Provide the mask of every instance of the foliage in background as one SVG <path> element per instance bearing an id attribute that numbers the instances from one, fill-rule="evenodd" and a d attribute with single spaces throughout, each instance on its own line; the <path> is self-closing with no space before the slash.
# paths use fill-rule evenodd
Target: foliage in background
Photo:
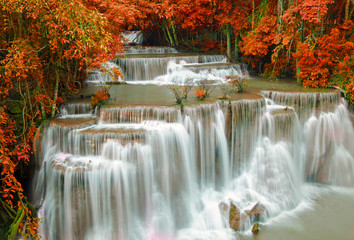
<path id="1" fill-rule="evenodd" d="M 353 81 L 352 52 L 353 35 L 352 18 L 354 10 L 354 2 L 350 0 L 254 0 L 249 1 L 237 0 L 203 0 L 199 1 L 185 0 L 139 0 L 135 6 L 141 13 L 138 19 L 136 27 L 146 32 L 156 32 L 160 42 L 173 46 L 178 46 L 202 50 L 220 51 L 226 53 L 229 59 L 242 59 L 259 73 L 272 78 L 295 76 L 304 87 L 328 87 L 336 84 L 346 91 L 346 98 L 350 101 L 352 92 L 350 86 Z"/>

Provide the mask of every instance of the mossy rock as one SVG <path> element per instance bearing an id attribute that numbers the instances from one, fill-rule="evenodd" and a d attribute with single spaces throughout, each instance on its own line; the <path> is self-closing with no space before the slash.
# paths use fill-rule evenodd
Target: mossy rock
<path id="1" fill-rule="evenodd" d="M 238 231 L 240 230 L 241 225 L 240 220 L 241 222 L 241 213 L 237 206 L 232 203 L 231 203 L 230 207 L 229 216 L 229 222 L 230 226 L 233 230 Z"/>

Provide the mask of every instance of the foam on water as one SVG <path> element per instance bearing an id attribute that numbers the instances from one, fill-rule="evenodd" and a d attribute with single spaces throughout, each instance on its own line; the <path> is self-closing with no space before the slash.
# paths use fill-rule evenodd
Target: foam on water
<path id="1" fill-rule="evenodd" d="M 243 77 L 244 74 L 239 65 L 231 66 L 223 68 L 217 68 L 213 66 L 204 67 L 200 68 L 197 64 L 192 65 L 195 67 L 185 67 L 189 65 L 186 62 L 182 61 L 179 64 L 173 61 L 169 61 L 167 68 L 167 74 L 157 77 L 156 80 L 161 82 L 161 84 L 179 84 L 183 85 L 187 83 L 191 85 L 190 80 L 193 84 L 197 84 L 200 81 L 208 80 L 212 80 L 218 83 L 226 83 L 226 76 L 234 76 Z"/>
<path id="2" fill-rule="evenodd" d="M 143 35 L 141 31 L 132 31 L 130 32 L 122 33 L 123 41 L 124 43 L 131 44 L 142 44 L 144 37 L 143 39 Z"/>
<path id="3" fill-rule="evenodd" d="M 209 62 L 207 63 L 213 62 L 220 61 L 226 57 L 219 55 L 211 55 L 201 56 L 197 55 L 185 56 L 178 56 L 180 55 L 165 57 L 156 57 L 155 58 L 153 54 L 147 58 L 146 56 L 133 58 L 131 57 L 124 58 L 124 57 L 116 59 L 116 64 L 121 68 L 124 76 L 124 80 L 128 81 L 132 81 L 153 80 L 158 76 L 166 74 L 169 70 L 169 66 L 173 63 L 194 63 L 203 62 L 201 63 Z"/>

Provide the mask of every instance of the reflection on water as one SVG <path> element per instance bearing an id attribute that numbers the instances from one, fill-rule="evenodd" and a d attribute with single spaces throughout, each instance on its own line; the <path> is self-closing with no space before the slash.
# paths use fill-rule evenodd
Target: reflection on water
<path id="1" fill-rule="evenodd" d="M 330 186 L 310 185 L 303 186 L 304 197 L 297 207 L 292 210 L 283 212 L 278 216 L 261 225 L 258 236 L 254 236 L 250 233 L 238 234 L 236 239 L 243 240 L 253 239 L 264 240 L 281 240 L 285 239 L 290 240 L 331 240 L 335 239 L 348 240 L 354 239 L 354 188 L 343 188 Z"/>

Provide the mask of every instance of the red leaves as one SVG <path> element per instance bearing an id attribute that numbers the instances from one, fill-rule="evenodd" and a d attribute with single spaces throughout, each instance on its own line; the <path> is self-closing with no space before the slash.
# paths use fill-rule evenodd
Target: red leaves
<path id="1" fill-rule="evenodd" d="M 3 193 L 2 198 L 10 202 L 14 197 L 14 193 L 17 192 L 22 193 L 23 191 L 20 184 L 14 176 L 15 168 L 20 160 L 19 156 L 23 156 L 17 147 L 14 148 L 14 144 L 16 143 L 14 122 L 10 120 L 8 116 L 5 112 L 5 108 L 0 108 L 0 160 L 1 158 L 0 164 L 2 184 L 1 190 Z"/>
<path id="2" fill-rule="evenodd" d="M 97 90 L 95 96 L 92 96 L 91 99 L 91 106 L 94 107 L 101 103 L 105 102 L 103 101 L 109 98 L 109 94 L 107 89 L 105 88 L 101 89 L 103 90 Z"/>
<path id="3" fill-rule="evenodd" d="M 31 148 L 30 143 L 37 128 L 35 124 L 32 125 L 28 131 L 25 138 L 21 139 L 20 143 L 17 143 L 15 135 L 15 124 L 6 113 L 4 107 L 0 107 L 0 171 L 1 185 L 0 189 L 1 197 L 1 201 L 3 201 L 3 206 L 13 209 L 15 211 L 20 211 L 20 209 L 24 209 L 25 213 L 25 217 L 20 224 L 19 232 L 20 232 L 27 238 L 34 238 L 38 237 L 37 233 L 38 227 L 38 219 L 33 216 L 31 211 L 27 208 L 27 204 L 24 204 L 27 200 L 23 193 L 23 189 L 20 182 L 19 183 L 15 176 L 15 171 L 21 162 L 28 162 Z M 26 226 L 28 233 L 23 232 L 23 227 Z"/>
<path id="4" fill-rule="evenodd" d="M 354 103 L 354 80 L 352 77 L 352 82 L 346 86 L 346 90 L 347 92 L 350 96 L 351 101 L 353 101 Z"/>
<path id="5" fill-rule="evenodd" d="M 232 85 L 234 90 L 238 92 L 243 92 L 247 86 L 247 82 L 243 79 L 235 78 L 233 78 L 227 81 Z"/>
<path id="6" fill-rule="evenodd" d="M 256 28 L 254 32 L 250 32 L 245 36 L 240 44 L 243 54 L 250 57 L 246 60 L 251 63 L 254 68 L 257 62 L 267 54 L 269 50 L 272 45 L 276 44 L 276 34 L 275 30 L 277 26 L 277 18 L 271 15 L 264 17 Z"/>
<path id="7" fill-rule="evenodd" d="M 304 1 L 301 1 L 301 4 L 299 5 L 300 9 L 300 14 L 303 20 L 310 22 L 318 22 L 326 15 L 328 10 L 327 5 L 334 2 L 332 1 L 334 0 L 324 0 L 320 1 L 316 0 L 308 0 Z"/>
<path id="8" fill-rule="evenodd" d="M 298 64 L 301 70 L 299 74 L 299 77 L 304 87 L 312 87 L 319 88 L 317 87 L 326 88 L 329 83 L 328 79 L 329 77 L 328 65 L 329 63 L 327 59 L 319 56 L 320 51 L 313 49 L 310 44 L 304 43 L 305 44 L 299 43 L 298 48 L 299 48 L 298 52 L 294 56 L 295 58 L 299 58 Z"/>
<path id="9" fill-rule="evenodd" d="M 318 41 L 311 44 L 307 43 L 299 44 L 299 49 L 294 56 L 299 59 L 299 66 L 301 70 L 299 75 L 300 79 L 305 87 L 326 87 L 331 81 L 343 88 L 350 84 L 353 78 L 353 72 L 352 70 L 354 65 L 353 61 L 354 56 L 348 55 L 354 52 L 354 44 L 344 39 L 346 28 L 339 26 L 332 29 L 329 34 L 317 39 Z M 349 25 L 353 23 L 347 21 L 344 25 Z"/>
<path id="10" fill-rule="evenodd" d="M 191 46 L 199 48 L 204 50 L 205 51 L 217 51 L 221 49 L 221 47 L 219 43 L 214 39 L 200 39 L 202 40 L 192 41 L 190 44 Z"/>
<path id="11" fill-rule="evenodd" d="M 316 23 L 320 22 L 327 13 L 328 11 L 328 5 L 334 2 L 333 0 L 324 0 L 320 1 L 316 0 L 298 0 L 300 1 L 293 2 L 293 3 L 292 7 L 291 7 L 285 11 L 284 15 L 282 16 L 283 20 L 289 24 L 293 24 L 298 13 L 300 16 L 302 21 L 303 20 L 312 23 Z"/>
<path id="12" fill-rule="evenodd" d="M 194 93 L 194 95 L 195 95 L 200 99 L 198 100 L 203 100 L 206 96 L 206 90 L 202 89 L 201 90 L 197 89 Z"/>

